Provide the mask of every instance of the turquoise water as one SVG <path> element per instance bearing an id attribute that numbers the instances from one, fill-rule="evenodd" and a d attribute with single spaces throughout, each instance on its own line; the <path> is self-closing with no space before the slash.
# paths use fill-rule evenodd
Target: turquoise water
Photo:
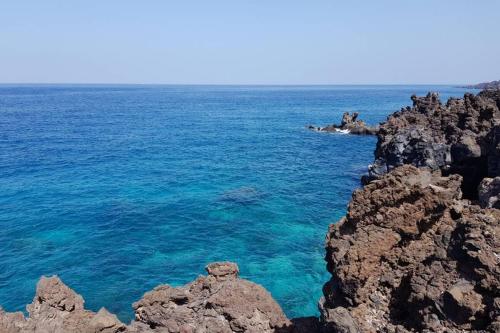
<path id="1" fill-rule="evenodd" d="M 124 320 L 132 319 L 131 304 L 159 283 L 179 285 L 189 282 L 204 272 L 204 266 L 211 261 L 230 260 L 239 263 L 242 276 L 261 284 L 269 290 L 290 317 L 316 314 L 322 285 L 328 279 L 323 258 L 323 244 L 327 226 L 343 215 L 352 191 L 359 186 L 359 179 L 372 159 L 376 140 L 372 137 L 317 133 L 304 129 L 307 124 L 322 125 L 340 121 L 343 111 L 360 111 L 362 118 L 373 124 L 410 102 L 411 93 L 423 94 L 430 90 L 440 91 L 444 97 L 462 95 L 464 90 L 442 86 L 329 86 L 291 87 L 229 86 L 18 86 L 0 85 L 0 304 L 7 310 L 21 310 L 32 300 L 36 283 L 41 275 L 57 274 L 70 286 L 85 297 L 87 307 L 94 310 L 104 306 Z"/>

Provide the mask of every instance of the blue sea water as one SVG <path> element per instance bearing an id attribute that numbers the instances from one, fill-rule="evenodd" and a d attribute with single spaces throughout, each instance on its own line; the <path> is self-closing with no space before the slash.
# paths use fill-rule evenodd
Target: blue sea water
<path id="1" fill-rule="evenodd" d="M 461 96 L 465 90 L 446 86 L 224 86 L 71 85 L 0 85 L 0 304 L 9 311 L 22 310 L 33 298 L 36 283 L 41 275 L 57 274 L 71 287 L 84 296 L 88 308 L 96 310 L 104 306 L 127 322 L 134 315 L 130 304 L 158 284 L 182 285 L 203 274 L 206 263 L 224 260 L 237 261 L 243 277 L 261 284 L 270 291 L 290 317 L 316 315 L 322 284 L 330 278 L 325 269 L 323 245 L 327 227 L 343 215 L 351 195 L 372 159 L 376 141 L 374 137 L 318 133 L 304 129 L 307 124 L 324 125 L 340 121 L 343 111 L 360 111 L 362 119 L 372 124 L 383 121 L 387 115 L 410 103 L 410 95 L 439 90 L 442 97 Z"/>

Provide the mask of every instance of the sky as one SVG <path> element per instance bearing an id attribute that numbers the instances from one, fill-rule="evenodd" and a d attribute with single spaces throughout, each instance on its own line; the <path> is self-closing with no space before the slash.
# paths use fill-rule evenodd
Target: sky
<path id="1" fill-rule="evenodd" d="M 351 0 L 347 1 L 325 0 L 177 0 L 84 0 L 0 0 L 0 83 L 107 83 L 194 84 L 446 84 L 475 83 L 500 79 L 500 0 Z"/>

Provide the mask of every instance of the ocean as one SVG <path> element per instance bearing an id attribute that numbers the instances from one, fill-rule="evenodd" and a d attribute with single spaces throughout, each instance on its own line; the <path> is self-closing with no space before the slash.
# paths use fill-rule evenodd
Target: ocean
<path id="1" fill-rule="evenodd" d="M 183 285 L 203 274 L 205 265 L 215 261 L 234 261 L 239 265 L 241 276 L 264 286 L 278 302 L 289 317 L 316 315 L 322 286 L 329 278 L 324 261 L 324 240 L 328 226 L 344 216 L 352 191 L 360 186 L 359 180 L 372 160 L 376 137 L 312 132 L 305 128 L 308 124 L 323 125 L 340 122 L 343 112 L 360 111 L 360 118 L 372 125 L 385 120 L 387 115 L 411 103 L 410 95 L 439 91 L 443 101 L 450 96 L 463 96 L 464 89 L 447 86 L 184 86 L 162 85 L 0 85 L 0 306 L 9 311 L 22 310 L 33 299 L 36 283 L 41 275 L 57 274 L 68 285 L 83 296 L 89 309 L 96 310 L 103 306 L 126 322 L 133 318 L 132 303 L 158 284 Z"/>

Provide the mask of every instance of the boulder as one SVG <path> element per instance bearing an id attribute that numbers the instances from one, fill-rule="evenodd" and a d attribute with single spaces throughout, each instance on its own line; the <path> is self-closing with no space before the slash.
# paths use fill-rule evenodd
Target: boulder
<path id="1" fill-rule="evenodd" d="M 145 294 L 143 298 L 133 305 L 136 321 L 146 324 L 153 330 L 169 332 L 272 332 L 289 331 L 292 325 L 279 306 L 265 289 L 258 285 L 246 280 L 238 278 L 238 268 L 235 263 L 214 263 L 207 266 L 208 276 L 202 276 L 186 286 L 176 288 L 165 285 L 157 287 L 152 291 Z"/>

